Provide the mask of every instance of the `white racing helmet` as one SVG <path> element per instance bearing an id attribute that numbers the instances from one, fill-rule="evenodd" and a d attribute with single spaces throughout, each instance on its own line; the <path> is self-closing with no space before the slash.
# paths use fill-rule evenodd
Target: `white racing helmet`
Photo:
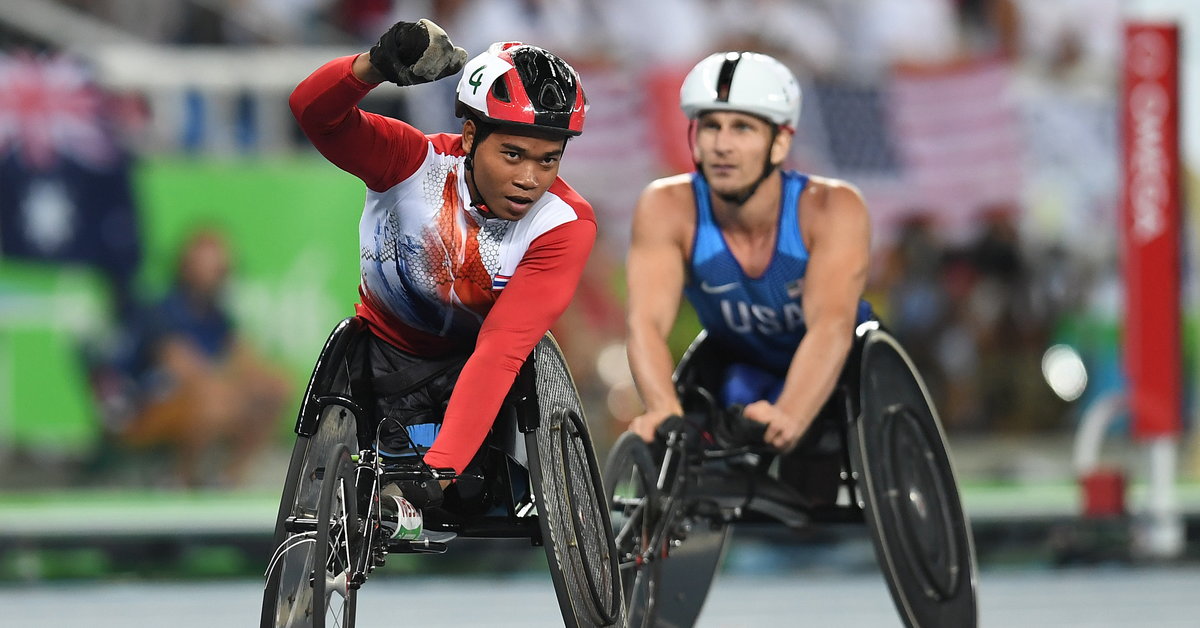
<path id="1" fill-rule="evenodd" d="M 752 52 L 722 52 L 712 54 L 697 64 L 684 79 L 680 92 L 681 109 L 689 119 L 695 119 L 704 111 L 738 111 L 754 114 L 780 126 L 794 130 L 798 124 L 801 104 L 801 92 L 796 78 L 788 68 L 771 56 Z"/>

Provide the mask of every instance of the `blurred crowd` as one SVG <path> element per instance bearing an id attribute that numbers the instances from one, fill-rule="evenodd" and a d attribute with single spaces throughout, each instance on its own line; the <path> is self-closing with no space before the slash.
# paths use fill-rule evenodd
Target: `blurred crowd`
<path id="1" fill-rule="evenodd" d="M 87 11 L 149 41 L 180 45 L 322 44 L 371 43 L 397 19 L 427 16 L 444 26 L 469 51 L 478 51 L 493 40 L 532 40 L 576 60 L 594 58 L 649 65 L 664 62 L 688 63 L 712 50 L 753 49 L 780 56 L 802 73 L 878 75 L 895 63 L 940 63 L 964 54 L 1017 54 L 1060 71 L 1076 71 L 1081 60 L 1100 68 L 1116 53 L 1112 35 L 1120 4 L 1115 0 L 1060 0 L 1050 3 L 1031 0 L 671 0 L 645 2 L 630 0 L 59 0 L 60 4 Z"/>
<path id="2" fill-rule="evenodd" d="M 709 52 L 732 49 L 757 50 L 775 55 L 796 71 L 805 87 L 805 114 L 790 165 L 863 185 L 870 206 L 881 208 L 875 228 L 875 258 L 868 296 L 923 370 L 950 431 L 1025 432 L 1067 429 L 1078 409 L 1053 393 L 1042 377 L 1041 358 L 1050 345 L 1070 341 L 1080 319 L 1116 324 L 1119 306 L 1111 294 L 1116 275 L 1116 93 L 1121 5 L 1117 0 L 497 0 L 57 0 L 57 5 L 80 11 L 146 41 L 173 46 L 338 46 L 365 51 L 394 20 L 430 17 L 473 55 L 495 40 L 532 41 L 560 53 L 581 69 L 592 103 L 588 133 L 579 140 L 563 173 L 597 206 L 604 236 L 573 306 L 557 329 L 604 443 L 640 410 L 623 359 L 622 263 L 633 199 L 650 178 L 690 167 L 682 121 L 677 111 L 677 86 L 687 68 Z M 897 157 L 846 155 L 845 145 L 878 154 L 894 148 L 873 129 L 889 116 L 887 84 L 900 72 L 951 71 L 974 64 L 1002 68 L 1003 90 L 993 98 L 1009 103 L 1019 146 L 1011 158 L 1020 178 L 995 177 L 1002 193 L 961 210 L 945 198 L 899 199 L 876 181 Z M 455 130 L 449 81 L 414 90 L 385 110 L 431 132 Z M 1099 373 L 1115 371 L 1115 348 L 1080 346 L 1085 361 Z M 675 345 L 680 352 L 696 329 L 685 325 Z M 302 151 L 305 144 L 296 140 L 287 151 Z M 1096 377 L 1098 386 L 1120 386 Z"/>

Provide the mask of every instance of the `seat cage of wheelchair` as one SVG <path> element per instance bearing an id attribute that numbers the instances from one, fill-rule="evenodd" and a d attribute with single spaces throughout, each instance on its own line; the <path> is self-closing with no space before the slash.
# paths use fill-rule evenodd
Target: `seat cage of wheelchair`
<path id="1" fill-rule="evenodd" d="M 463 538 L 528 538 L 535 547 L 543 544 L 536 514 L 530 514 L 528 467 L 522 435 L 535 431 L 540 424 L 533 358 L 524 365 L 506 398 L 483 446 L 464 472 L 456 476 L 457 485 L 447 490 L 445 507 L 429 509 L 423 514 L 425 530 L 452 532 Z M 347 362 L 369 332 L 363 318 L 351 317 L 344 320 L 333 330 L 320 354 L 304 396 L 294 429 L 298 436 L 312 436 L 317 430 L 320 418 L 329 408 L 345 408 L 354 414 L 359 450 L 374 450 L 375 434 L 372 426 L 378 424 L 376 405 L 367 388 Z M 397 479 L 433 479 L 431 474 L 413 470 L 413 466 L 384 461 L 381 467 L 380 486 Z M 392 552 L 428 551 L 399 541 L 388 546 Z M 470 498 L 461 497 L 461 487 L 471 485 L 477 494 Z"/>
<path id="2" fill-rule="evenodd" d="M 792 455 L 800 455 L 818 440 L 832 440 L 839 443 L 839 470 L 829 481 L 837 482 L 835 503 L 814 504 L 766 472 L 777 454 L 760 442 L 740 442 L 736 439 L 709 436 L 712 446 L 678 451 L 687 461 L 682 498 L 685 510 L 719 519 L 726 523 L 783 523 L 796 529 L 814 523 L 863 523 L 864 513 L 847 442 L 850 423 L 860 412 L 860 365 L 866 331 L 873 327 L 859 329 L 832 393 Z M 731 433 L 733 423 L 750 420 L 726 412 L 720 405 L 713 391 L 719 391 L 728 361 L 720 355 L 720 350 L 703 330 L 687 349 L 674 374 L 675 385 L 686 415 L 706 417 L 712 433 Z"/>

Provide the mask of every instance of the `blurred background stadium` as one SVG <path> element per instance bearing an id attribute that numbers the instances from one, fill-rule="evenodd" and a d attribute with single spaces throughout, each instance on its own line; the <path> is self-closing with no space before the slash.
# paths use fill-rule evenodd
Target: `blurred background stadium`
<path id="1" fill-rule="evenodd" d="M 1118 224 L 1121 178 L 1119 111 L 1122 23 L 1131 18 L 1172 19 L 1182 26 L 1183 290 L 1184 401 L 1175 467 L 1174 508 L 1193 541 L 1165 554 L 1172 560 L 1195 560 L 1200 508 L 1200 443 L 1195 439 L 1197 238 L 1192 168 L 1200 162 L 1200 4 L 1187 0 L 6 0 L 0 4 L 0 580 L 14 582 L 124 575 L 244 576 L 259 571 L 290 446 L 293 408 L 327 333 L 357 299 L 357 229 L 363 185 L 321 158 L 300 134 L 286 107 L 294 85 L 327 59 L 364 50 L 395 20 L 430 16 L 473 55 L 495 39 L 535 42 L 564 55 L 580 71 L 591 103 L 587 132 L 569 146 L 562 173 L 596 208 L 602 236 L 572 307 L 555 328 L 583 394 L 600 454 L 640 409 L 623 352 L 623 261 L 633 200 L 651 178 L 691 169 L 676 95 L 683 75 L 701 57 L 715 50 L 750 49 L 776 54 L 801 76 L 805 103 L 790 166 L 850 180 L 863 190 L 874 218 L 874 259 L 868 297 L 912 353 L 940 407 L 984 566 L 1142 562 L 1134 539 L 1145 504 L 1146 455 L 1122 412 L 1105 428 L 1102 460 L 1128 481 L 1126 508 L 1087 517 L 1074 449 L 1082 415 L 1127 392 L 1122 362 L 1123 305 Z M 147 313 L 173 289 L 183 246 L 199 232 L 211 235 L 232 259 L 223 301 L 253 359 L 288 391 L 259 447 L 205 447 L 196 474 L 182 469 L 178 444 L 147 444 L 128 431 Z M 844 542 L 839 534 L 790 543 L 765 532 L 736 546 L 731 569 L 764 570 L 791 564 L 870 564 L 861 552 L 815 552 Z M 454 131 L 452 80 L 403 90 L 384 85 L 363 106 L 410 121 L 427 132 Z M 450 553 L 439 569 L 513 569 L 508 558 L 455 560 Z M 673 344 L 680 353 L 698 328 L 684 311 Z M 227 475 L 231 457 L 251 460 L 244 475 Z"/>

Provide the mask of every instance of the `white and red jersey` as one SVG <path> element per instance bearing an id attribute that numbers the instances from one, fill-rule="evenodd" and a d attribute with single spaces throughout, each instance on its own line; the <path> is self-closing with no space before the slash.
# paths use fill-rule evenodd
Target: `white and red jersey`
<path id="1" fill-rule="evenodd" d="M 432 465 L 462 470 L 477 450 L 526 356 L 568 305 L 596 237 L 596 225 L 592 207 L 559 178 L 519 221 L 507 221 L 480 213 L 470 205 L 460 135 L 442 134 L 427 136 L 402 121 L 362 111 L 356 105 L 375 85 L 364 83 L 351 73 L 352 56 L 332 60 L 303 81 L 291 95 L 291 109 L 310 140 L 331 162 L 362 179 L 369 190 L 360 223 L 361 300 L 356 309 L 376 334 L 409 353 L 433 357 L 457 352 L 470 353 L 448 407 L 441 432 L 425 459 Z"/>

